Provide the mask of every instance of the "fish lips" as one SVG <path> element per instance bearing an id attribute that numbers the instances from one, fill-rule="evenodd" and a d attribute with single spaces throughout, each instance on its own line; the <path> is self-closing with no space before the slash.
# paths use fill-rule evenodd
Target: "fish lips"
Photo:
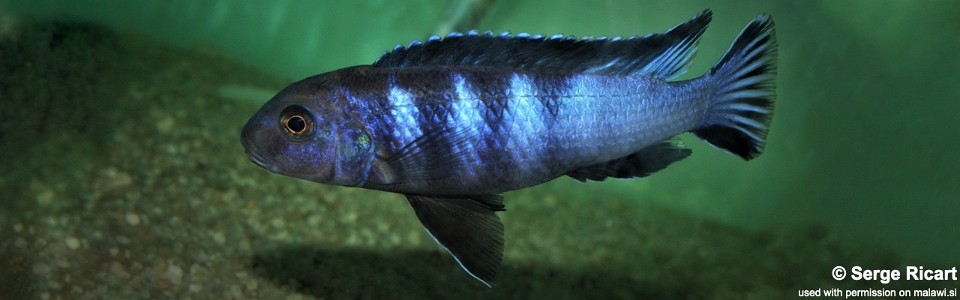
<path id="1" fill-rule="evenodd" d="M 264 129 L 262 125 L 252 120 L 243 127 L 241 134 L 241 141 L 248 159 L 255 164 L 272 172 L 277 172 L 278 170 L 277 166 L 262 155 L 263 151 L 258 147 L 258 141 L 262 139 L 257 138 L 257 132 L 262 132 Z"/>

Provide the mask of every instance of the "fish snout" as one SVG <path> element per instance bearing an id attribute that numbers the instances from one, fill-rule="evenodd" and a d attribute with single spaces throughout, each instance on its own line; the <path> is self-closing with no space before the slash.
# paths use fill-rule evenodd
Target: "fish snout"
<path id="1" fill-rule="evenodd" d="M 257 131 L 258 132 L 264 130 L 260 124 L 253 122 L 248 122 L 241 131 L 241 139 L 244 151 L 250 161 L 259 166 L 272 172 L 276 172 L 276 166 L 263 156 L 263 152 L 258 145 Z"/>

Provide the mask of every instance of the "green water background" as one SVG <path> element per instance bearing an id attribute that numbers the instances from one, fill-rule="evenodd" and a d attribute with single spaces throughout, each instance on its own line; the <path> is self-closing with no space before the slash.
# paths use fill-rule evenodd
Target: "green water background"
<path id="1" fill-rule="evenodd" d="M 483 30 L 582 35 L 637 35 L 663 31 L 710 7 L 715 13 L 713 23 L 702 40 L 697 58 L 684 78 L 701 75 L 721 56 L 742 27 L 759 13 L 770 13 L 776 22 L 780 47 L 776 111 L 765 154 L 749 163 L 716 150 L 686 134 L 683 139 L 695 152 L 694 156 L 644 180 L 581 184 L 561 179 L 534 189 L 561 189 L 570 197 L 561 201 L 591 201 L 603 206 L 605 198 L 647 201 L 749 229 L 783 231 L 806 227 L 823 227 L 849 239 L 866 240 L 901 251 L 912 262 L 960 263 L 960 174 L 960 143 L 956 137 L 960 114 L 960 61 L 955 54 L 960 44 L 960 1 L 710 1 L 532 1 L 498 1 L 477 28 Z M 38 1 L 0 1 L 0 13 L 42 17 L 66 17 L 97 22 L 123 32 L 133 32 L 183 47 L 215 47 L 244 62 L 292 80 L 341 67 L 370 63 L 388 48 L 433 34 L 448 3 L 437 1 Z M 509 197 L 510 202 L 535 201 L 539 199 Z"/>

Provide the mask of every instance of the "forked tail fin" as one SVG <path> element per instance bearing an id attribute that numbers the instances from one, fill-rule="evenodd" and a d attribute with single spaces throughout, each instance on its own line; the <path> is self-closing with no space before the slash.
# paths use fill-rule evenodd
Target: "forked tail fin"
<path id="1" fill-rule="evenodd" d="M 715 88 L 706 117 L 700 128 L 693 131 L 695 135 L 715 146 L 749 160 L 759 155 L 763 149 L 769 125 L 772 118 L 775 95 L 777 45 L 773 20 L 767 15 L 761 15 L 747 25 L 724 56 L 710 71 L 707 76 Z"/>

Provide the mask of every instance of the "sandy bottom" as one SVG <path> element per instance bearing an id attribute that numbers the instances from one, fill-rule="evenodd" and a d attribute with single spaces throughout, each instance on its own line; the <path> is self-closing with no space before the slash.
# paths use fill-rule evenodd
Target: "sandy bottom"
<path id="1" fill-rule="evenodd" d="M 603 183 L 581 185 L 564 178 L 539 187 L 507 194 L 505 259 L 496 288 L 487 288 L 467 275 L 426 235 L 401 195 L 319 185 L 265 172 L 247 160 L 239 141 L 239 130 L 265 96 L 285 86 L 285 80 L 258 72 L 211 48 L 175 49 L 137 37 L 112 33 L 96 26 L 63 22 L 21 25 L 0 37 L 0 158 L 2 197 L 0 215 L 0 293 L 7 299 L 125 299 L 148 298 L 205 299 L 393 298 L 640 299 L 769 299 L 796 297 L 799 289 L 891 289 L 911 287 L 909 282 L 887 284 L 831 280 L 830 271 L 836 264 L 897 268 L 901 259 L 887 252 L 848 241 L 840 241 L 824 229 L 812 228 L 787 235 L 749 232 L 689 215 L 683 215 L 636 201 L 603 198 Z M 595 197 L 568 197 L 567 189 L 593 190 Z"/>

